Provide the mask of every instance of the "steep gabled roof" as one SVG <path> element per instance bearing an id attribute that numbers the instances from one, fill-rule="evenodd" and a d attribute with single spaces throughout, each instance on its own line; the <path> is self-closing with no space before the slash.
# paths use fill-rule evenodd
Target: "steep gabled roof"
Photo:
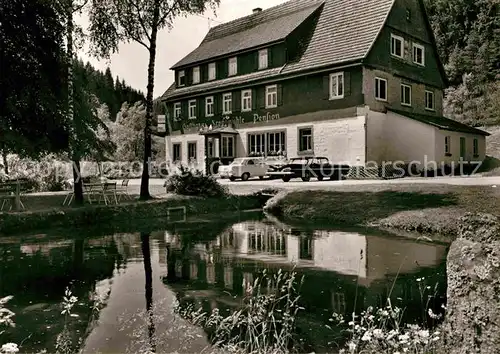
<path id="1" fill-rule="evenodd" d="M 488 136 L 490 135 L 489 133 L 479 129 L 471 127 L 467 125 L 451 119 L 440 116 L 434 116 L 421 114 L 393 109 L 388 108 L 388 110 L 411 119 L 427 124 L 431 125 L 443 130 L 453 131 L 472 134 Z"/>
<path id="2" fill-rule="evenodd" d="M 315 27 L 299 58 L 293 62 L 289 62 L 282 68 L 268 72 L 267 78 L 279 78 L 290 74 L 307 70 L 321 69 L 343 63 L 361 61 L 367 56 L 385 23 L 394 4 L 395 0 L 293 0 L 252 15 L 241 18 L 212 28 L 198 48 L 172 67 L 173 69 L 220 56 L 228 55 L 232 52 L 283 40 L 299 25 L 318 9 L 318 17 Z M 170 90 L 163 95 L 164 99 L 218 88 L 240 80 L 237 77 Z M 248 80 L 262 79 L 260 74 L 246 78 Z"/>
<path id="3" fill-rule="evenodd" d="M 299 1 L 295 0 L 249 16 L 217 26 L 211 29 L 199 47 L 185 57 L 170 69 L 174 69 L 204 61 L 214 58 L 276 42 L 282 41 L 321 6 L 323 0 L 305 0 Z"/>
<path id="4" fill-rule="evenodd" d="M 368 54 L 387 19 L 395 0 L 326 0 L 325 4 L 310 41 L 304 53 L 297 62 L 288 64 L 283 71 L 283 74 L 313 68 L 332 65 L 364 59 Z"/>

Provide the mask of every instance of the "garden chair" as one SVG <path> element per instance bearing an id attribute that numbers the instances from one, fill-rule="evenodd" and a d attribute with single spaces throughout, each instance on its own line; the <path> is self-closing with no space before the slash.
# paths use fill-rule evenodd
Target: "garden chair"
<path id="1" fill-rule="evenodd" d="M 118 200 L 121 200 L 121 198 L 123 195 L 126 199 L 131 200 L 133 199 L 131 195 L 129 194 L 128 189 L 129 179 L 127 178 L 122 181 L 120 186 L 118 188 L 117 186 L 116 192 L 118 196 Z"/>
<path id="2" fill-rule="evenodd" d="M 117 186 L 116 181 L 112 183 L 108 182 L 102 184 L 102 193 L 100 196 L 99 203 L 101 199 L 103 199 L 106 205 L 114 200 L 115 204 L 118 204 L 117 193 Z M 111 201 L 109 198 L 107 197 L 111 197 Z"/>

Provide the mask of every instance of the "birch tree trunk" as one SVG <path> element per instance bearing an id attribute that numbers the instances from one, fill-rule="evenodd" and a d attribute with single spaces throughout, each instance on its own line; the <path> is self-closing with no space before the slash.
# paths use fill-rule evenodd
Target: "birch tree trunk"
<path id="1" fill-rule="evenodd" d="M 141 181 L 140 200 L 146 200 L 151 198 L 149 190 L 149 174 L 152 150 L 152 144 L 150 128 L 153 116 L 154 106 L 153 100 L 156 51 L 158 29 L 158 25 L 160 13 L 160 0 L 156 0 L 153 15 L 153 23 L 149 51 L 148 80 L 146 102 L 146 123 L 144 131 L 144 148 L 143 171 Z"/>
<path id="2" fill-rule="evenodd" d="M 76 125 L 74 121 L 74 101 L 73 78 L 73 59 L 74 55 L 73 42 L 73 33 L 74 29 L 73 14 L 74 10 L 73 5 L 73 0 L 67 0 L 67 46 L 68 84 L 68 109 L 67 107 L 68 120 L 71 126 L 70 137 L 73 166 L 74 192 L 74 200 L 77 205 L 83 205 L 83 188 L 81 176 L 80 160 L 77 141 L 76 130 Z"/>

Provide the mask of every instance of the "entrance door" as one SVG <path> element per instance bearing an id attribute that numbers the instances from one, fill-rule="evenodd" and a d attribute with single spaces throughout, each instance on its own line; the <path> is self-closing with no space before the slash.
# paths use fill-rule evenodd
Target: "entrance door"
<path id="1" fill-rule="evenodd" d="M 466 138 L 464 137 L 460 137 L 460 158 L 464 160 L 465 160 L 466 156 Z"/>

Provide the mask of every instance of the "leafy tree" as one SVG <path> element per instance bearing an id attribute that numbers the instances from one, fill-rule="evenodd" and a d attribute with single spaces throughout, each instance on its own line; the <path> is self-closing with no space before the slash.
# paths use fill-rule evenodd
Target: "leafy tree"
<path id="1" fill-rule="evenodd" d="M 63 46 L 64 36 L 64 29 L 60 22 L 59 15 L 52 3 L 46 0 L 10 0 L 0 2 L 0 62 L 1 67 L 0 92 L 0 149 L 2 154 L 13 153 L 37 158 L 47 152 L 57 152 L 66 149 L 68 145 L 68 135 L 66 118 L 64 112 L 65 81 L 64 76 L 65 71 Z"/>
<path id="2" fill-rule="evenodd" d="M 153 100 L 155 65 L 157 40 L 158 31 L 166 27 L 171 28 L 176 17 L 183 15 L 202 13 L 209 7 L 215 8 L 221 0 L 92 0 L 89 14 L 90 22 L 90 35 L 93 45 L 94 54 L 99 57 L 109 57 L 111 53 L 117 52 L 119 43 L 134 41 L 142 45 L 149 53 L 148 76 L 146 103 L 146 111 L 144 133 L 144 146 L 143 169 L 140 196 L 142 200 L 151 198 L 149 191 L 149 162 L 151 155 L 151 135 L 150 128 L 153 116 Z"/>
<path id="3" fill-rule="evenodd" d="M 110 126 L 112 141 L 116 144 L 117 148 L 114 157 L 116 161 L 125 162 L 137 161 L 142 159 L 144 152 L 144 141 L 140 133 L 144 131 L 146 110 L 145 105 L 141 102 L 137 102 L 132 105 L 124 103 L 120 111 L 117 115 L 116 121 Z M 152 155 L 153 157 L 162 151 L 163 141 L 158 142 L 153 139 L 152 144 Z"/>
<path id="4" fill-rule="evenodd" d="M 474 125 L 500 123 L 500 113 L 498 109 L 498 105 L 500 74 L 500 2 L 496 0 L 425 0 L 426 5 L 437 42 L 439 54 L 445 63 L 446 70 L 452 86 L 447 92 L 445 106 L 447 115 Z"/>

